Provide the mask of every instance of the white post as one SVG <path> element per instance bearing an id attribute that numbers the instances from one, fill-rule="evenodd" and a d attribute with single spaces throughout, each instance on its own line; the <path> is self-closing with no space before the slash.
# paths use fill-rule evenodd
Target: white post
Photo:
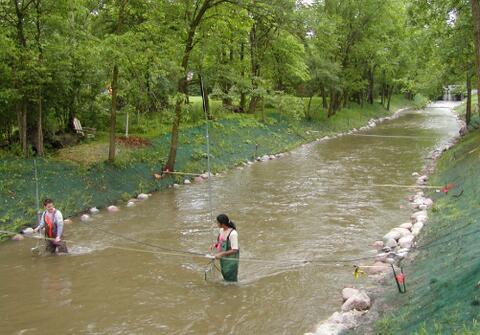
<path id="1" fill-rule="evenodd" d="M 128 137 L 128 133 L 129 121 L 129 114 L 127 110 L 126 115 L 126 126 L 125 133 L 125 137 Z"/>

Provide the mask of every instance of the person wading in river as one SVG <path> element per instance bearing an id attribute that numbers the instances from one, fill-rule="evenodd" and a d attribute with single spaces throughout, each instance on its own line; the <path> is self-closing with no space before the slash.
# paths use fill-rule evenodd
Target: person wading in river
<path id="1" fill-rule="evenodd" d="M 238 277 L 239 257 L 238 235 L 235 224 L 224 214 L 217 215 L 217 221 L 220 231 L 217 238 L 217 242 L 210 247 L 210 250 L 216 249 L 215 259 L 220 259 L 221 271 L 224 280 L 230 282 L 236 282 Z"/>
<path id="2" fill-rule="evenodd" d="M 46 246 L 46 251 L 54 254 L 58 247 L 58 252 L 68 253 L 66 242 L 62 241 L 63 229 L 64 225 L 62 213 L 59 210 L 55 209 L 53 201 L 50 199 L 45 199 L 43 202 L 45 210 L 42 214 L 39 225 L 34 229 L 34 232 L 38 232 L 40 229 L 45 228 Z"/>

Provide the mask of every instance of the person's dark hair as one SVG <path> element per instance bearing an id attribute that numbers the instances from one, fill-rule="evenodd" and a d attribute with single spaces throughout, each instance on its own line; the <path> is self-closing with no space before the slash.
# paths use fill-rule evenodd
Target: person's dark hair
<path id="1" fill-rule="evenodd" d="M 236 226 L 234 222 L 230 220 L 226 214 L 219 214 L 217 217 L 217 221 L 221 224 L 223 224 L 227 226 L 236 230 Z"/>
<path id="2" fill-rule="evenodd" d="M 43 205 L 46 206 L 48 204 L 53 204 L 53 200 L 49 198 L 47 198 L 43 200 Z"/>

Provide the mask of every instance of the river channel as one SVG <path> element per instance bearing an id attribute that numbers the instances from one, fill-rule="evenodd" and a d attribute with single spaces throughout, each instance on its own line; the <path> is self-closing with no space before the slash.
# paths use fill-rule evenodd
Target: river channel
<path id="1" fill-rule="evenodd" d="M 157 193 L 132 208 L 121 208 L 118 213 L 101 212 L 86 224 L 74 217 L 74 224 L 65 227 L 71 253 L 65 256 L 33 256 L 29 250 L 38 243 L 30 238 L 20 242 L 8 242 L 0 244 L 0 329 L 2 334 L 195 334 L 302 334 L 315 329 L 315 325 L 341 307 L 341 289 L 346 285 L 369 286 L 369 279 L 361 278 L 355 282 L 352 272 L 353 263 L 341 263 L 343 259 L 374 256 L 369 244 L 383 236 L 391 228 L 408 221 L 410 214 L 406 197 L 413 192 L 407 188 L 379 186 L 389 184 L 414 185 L 413 171 L 420 171 L 428 159 L 428 153 L 458 133 L 458 123 L 445 103 L 436 103 L 439 107 L 407 112 L 366 132 L 349 135 L 303 146 L 278 159 L 232 170 L 201 184 L 187 185 Z M 225 212 L 237 223 L 241 253 L 239 283 L 231 285 L 224 284 L 215 269 L 205 275 L 208 259 L 169 252 L 145 244 L 176 250 L 205 253 L 214 236 L 209 197 L 210 190 L 213 215 Z M 314 259 L 318 262 L 299 262 Z"/>

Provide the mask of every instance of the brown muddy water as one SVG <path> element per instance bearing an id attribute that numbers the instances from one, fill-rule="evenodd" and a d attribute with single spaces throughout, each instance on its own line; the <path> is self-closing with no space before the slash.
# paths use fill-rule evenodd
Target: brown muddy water
<path id="1" fill-rule="evenodd" d="M 458 133 L 458 125 L 449 108 L 428 108 L 423 111 L 408 112 L 396 119 L 360 134 L 381 136 L 346 136 L 301 147 L 282 158 L 231 171 L 211 180 L 213 215 L 225 212 L 237 223 L 241 253 L 239 284 L 225 285 L 215 270 L 203 278 L 208 259 L 169 253 L 127 240 L 121 236 L 170 249 L 205 253 L 214 236 L 209 207 L 208 183 L 194 184 L 158 193 L 133 208 L 124 208 L 113 214 L 102 212 L 89 223 L 76 223 L 65 227 L 71 253 L 66 256 L 33 256 L 30 251 L 37 241 L 8 242 L 0 244 L 0 334 L 190 334 L 300 334 L 314 330 L 316 324 L 340 308 L 342 287 L 351 284 L 364 288 L 372 284 L 364 277 L 355 282 L 352 272 L 354 263 L 371 264 L 367 261 L 341 263 L 341 259 L 374 256 L 368 245 L 381 237 L 391 228 L 409 220 L 410 211 L 405 197 L 413 192 L 409 189 L 374 186 L 380 184 L 413 185 L 412 172 L 421 170 L 429 152 Z M 311 263 L 295 262 L 304 259 L 322 260 Z"/>

